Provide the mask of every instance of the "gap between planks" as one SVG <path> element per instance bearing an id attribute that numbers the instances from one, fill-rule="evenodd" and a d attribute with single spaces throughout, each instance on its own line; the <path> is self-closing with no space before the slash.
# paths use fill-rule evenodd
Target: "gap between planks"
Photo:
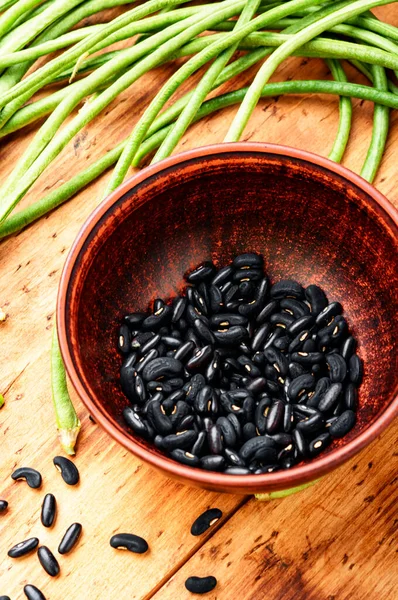
<path id="1" fill-rule="evenodd" d="M 249 502 L 253 495 L 244 496 L 228 516 L 217 525 L 211 527 L 209 535 L 202 537 L 201 541 L 190 550 L 163 578 L 147 595 L 143 596 L 142 600 L 149 600 L 156 595 L 179 570 L 222 528 L 239 510 Z"/>

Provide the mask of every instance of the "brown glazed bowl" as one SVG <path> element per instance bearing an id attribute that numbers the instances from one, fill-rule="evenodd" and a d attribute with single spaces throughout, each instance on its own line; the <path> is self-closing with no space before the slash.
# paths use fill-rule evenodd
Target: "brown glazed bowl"
<path id="1" fill-rule="evenodd" d="M 235 143 L 203 147 L 174 156 L 144 169 L 124 183 L 93 212 L 81 230 L 69 254 L 61 280 L 57 311 L 61 351 L 71 380 L 91 415 L 113 438 L 140 458 L 168 475 L 185 483 L 223 492 L 238 493 L 275 492 L 306 484 L 333 470 L 368 444 L 386 428 L 398 412 L 398 320 L 398 213 L 377 190 L 354 173 L 324 158 L 291 148 L 261 143 Z M 359 393 L 360 405 L 356 427 L 342 440 L 337 441 L 317 458 L 288 470 L 262 475 L 236 476 L 196 469 L 177 463 L 131 433 L 122 422 L 121 411 L 128 403 L 119 386 L 120 357 L 116 349 L 117 334 L 122 317 L 129 312 L 147 309 L 148 303 L 156 297 L 170 297 L 183 288 L 182 274 L 204 260 L 211 259 L 219 266 L 245 251 L 262 252 L 270 279 L 294 278 L 306 286 L 313 282 L 323 287 L 331 300 L 341 301 L 353 333 L 359 339 L 359 354 L 365 365 L 364 380 Z"/>

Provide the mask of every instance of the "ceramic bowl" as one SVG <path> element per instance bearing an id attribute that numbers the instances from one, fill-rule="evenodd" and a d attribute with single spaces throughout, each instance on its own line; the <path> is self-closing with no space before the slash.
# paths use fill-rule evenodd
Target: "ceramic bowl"
<path id="1" fill-rule="evenodd" d="M 91 415 L 114 439 L 150 465 L 185 483 L 218 491 L 242 494 L 290 489 L 315 480 L 336 468 L 368 444 L 385 429 L 397 413 L 398 368 L 398 220 L 397 211 L 375 188 L 347 169 L 321 157 L 291 148 L 261 143 L 235 143 L 203 147 L 174 156 L 144 169 L 124 183 L 93 212 L 81 230 L 69 254 L 63 273 L 59 293 L 57 313 L 61 350 L 70 379 Z M 236 476 L 196 469 L 175 462 L 128 430 L 120 414 L 128 402 L 121 391 L 119 381 L 121 358 L 116 349 L 117 334 L 123 314 L 145 309 L 155 297 L 171 297 L 184 287 L 182 274 L 202 261 L 211 259 L 220 267 L 245 250 L 262 253 L 270 279 L 293 278 L 305 286 L 313 282 L 323 287 L 330 299 L 341 302 L 352 331 L 359 341 L 359 354 L 364 363 L 364 380 L 359 393 L 359 409 L 356 427 L 343 439 L 335 442 L 319 457 L 286 470 L 264 475 Z"/>

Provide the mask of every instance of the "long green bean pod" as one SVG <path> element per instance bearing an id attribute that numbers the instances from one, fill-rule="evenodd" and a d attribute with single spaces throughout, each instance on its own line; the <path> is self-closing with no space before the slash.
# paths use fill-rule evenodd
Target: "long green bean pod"
<path id="1" fill-rule="evenodd" d="M 388 107 L 376 103 L 374 109 L 374 114 L 372 138 L 364 164 L 361 171 L 361 176 L 372 183 L 374 179 L 383 156 L 389 129 L 389 111 Z M 385 71 L 382 67 L 372 66 L 371 68 L 373 76 L 373 83 L 376 89 L 380 91 L 388 91 L 388 85 Z"/>
<path id="2" fill-rule="evenodd" d="M 66 454 L 71 455 L 75 454 L 75 446 L 80 429 L 81 424 L 71 401 L 67 387 L 66 374 L 60 351 L 56 323 L 53 328 L 51 356 L 51 374 L 52 396 L 55 413 L 59 439 L 62 447 Z"/>

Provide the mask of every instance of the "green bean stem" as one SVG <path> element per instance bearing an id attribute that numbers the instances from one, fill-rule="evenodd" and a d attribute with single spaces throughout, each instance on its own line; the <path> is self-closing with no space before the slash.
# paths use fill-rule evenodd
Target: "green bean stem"
<path id="1" fill-rule="evenodd" d="M 375 102 L 374 110 L 374 114 L 372 138 L 364 164 L 361 171 L 361 176 L 370 182 L 374 180 L 383 156 L 388 135 L 389 125 L 389 108 Z M 386 75 L 384 68 L 376 66 L 372 66 L 373 80 L 374 85 L 377 90 L 384 92 L 388 91 L 388 85 Z"/>
<path id="2" fill-rule="evenodd" d="M 80 429 L 81 424 L 73 405 L 68 392 L 65 369 L 60 351 L 56 323 L 53 328 L 51 358 L 51 375 L 52 395 L 60 444 L 66 454 L 71 455 L 75 454 L 75 445 Z"/>
<path id="3" fill-rule="evenodd" d="M 354 17 L 373 7 L 390 3 L 390 0 L 357 0 L 331 14 L 324 17 L 300 31 L 289 41 L 285 42 L 282 46 L 277 49 L 260 69 L 254 79 L 245 98 L 242 103 L 232 123 L 226 136 L 225 141 L 237 141 L 243 132 L 254 109 L 261 95 L 261 90 L 279 65 L 289 56 L 303 44 L 308 42 L 312 39 L 335 25 L 339 24 L 352 17 Z"/>
<path id="4" fill-rule="evenodd" d="M 89 167 L 75 176 L 43 198 L 6 219 L 0 226 L 0 240 L 19 231 L 71 198 L 82 189 L 97 178 L 115 163 L 123 150 L 126 139 L 117 146 L 96 161 Z M 398 109 L 398 97 L 389 92 L 382 92 L 372 87 L 350 83 L 331 81 L 304 81 L 300 80 L 266 84 L 262 91 L 262 97 L 280 96 L 286 94 L 330 94 L 366 100 L 392 108 Z M 159 146 L 170 129 L 172 125 L 167 125 L 162 113 L 155 122 L 148 134 L 149 136 L 140 147 L 135 158 L 135 163 L 138 164 L 149 153 Z M 240 103 L 249 88 L 245 87 L 216 97 L 204 103 L 195 117 L 194 122 L 220 109 Z M 156 130 L 157 122 L 162 129 Z"/>

